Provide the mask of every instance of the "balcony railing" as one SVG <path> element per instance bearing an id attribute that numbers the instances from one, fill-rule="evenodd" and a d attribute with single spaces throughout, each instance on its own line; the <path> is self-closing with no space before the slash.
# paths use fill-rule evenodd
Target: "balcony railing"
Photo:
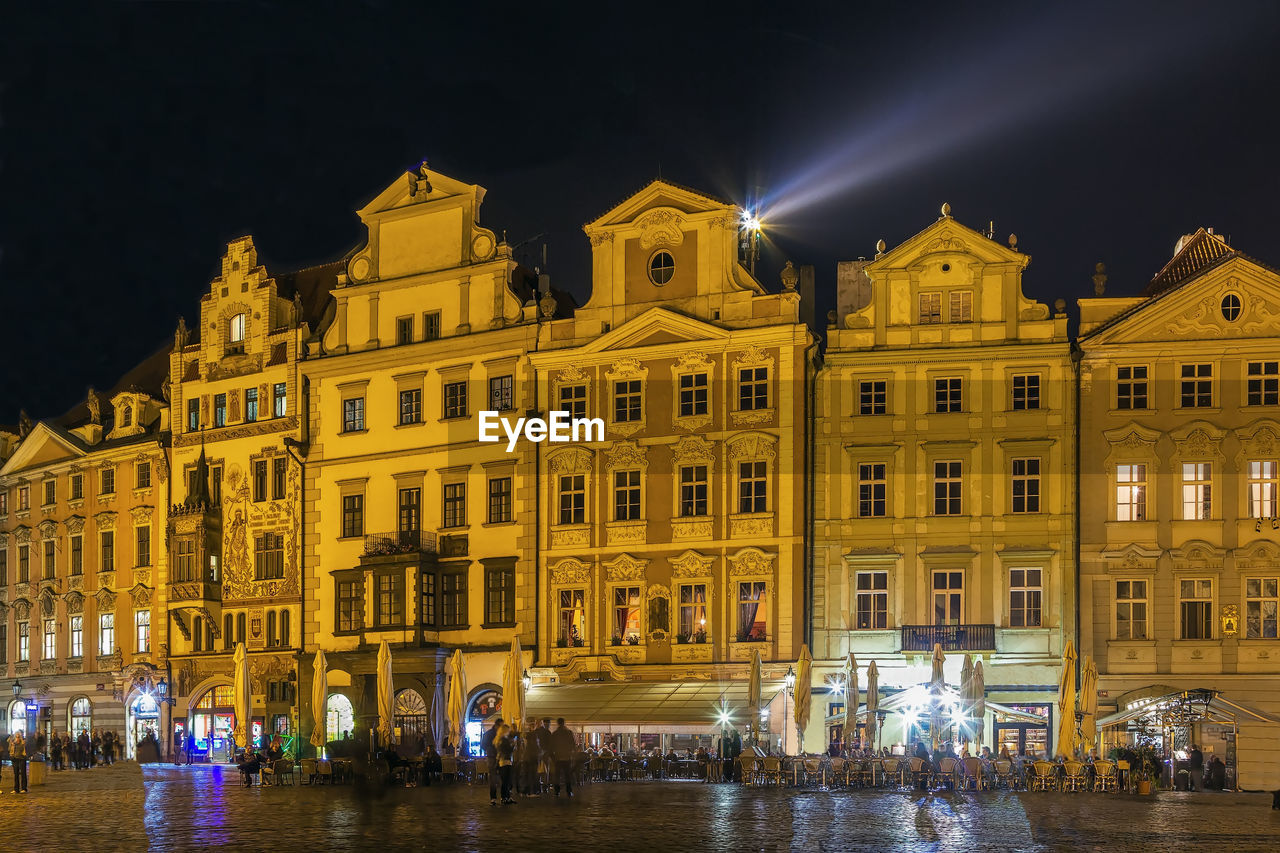
<path id="1" fill-rule="evenodd" d="M 901 630 L 901 650 L 905 652 L 912 651 L 931 652 L 936 644 L 940 644 L 944 651 L 995 650 L 995 626 L 991 624 L 981 625 L 951 624 L 953 625 L 902 625 Z"/>
<path id="2" fill-rule="evenodd" d="M 435 534 L 428 531 L 409 530 L 385 533 L 365 534 L 363 556 L 368 557 L 423 553 L 436 553 L 437 543 Z"/>

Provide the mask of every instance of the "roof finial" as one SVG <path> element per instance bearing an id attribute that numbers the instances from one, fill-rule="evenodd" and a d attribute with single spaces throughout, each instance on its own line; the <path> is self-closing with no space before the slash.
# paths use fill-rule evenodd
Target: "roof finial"
<path id="1" fill-rule="evenodd" d="M 877 241 L 876 246 L 876 256 L 877 258 L 884 254 L 886 247 L 886 241 L 882 238 Z"/>
<path id="2" fill-rule="evenodd" d="M 1092 278 L 1093 278 L 1095 294 L 1098 298 L 1104 296 L 1106 283 L 1108 279 L 1106 272 L 1106 268 L 1104 263 L 1098 262 L 1095 267 L 1095 273 Z"/>
<path id="3" fill-rule="evenodd" d="M 1018 239 L 1016 233 L 1011 233 L 1008 238 L 1008 243 L 1011 249 L 1017 252 Z"/>
<path id="4" fill-rule="evenodd" d="M 941 208 L 941 213 L 943 218 L 947 218 L 951 216 L 951 205 L 944 202 Z"/>

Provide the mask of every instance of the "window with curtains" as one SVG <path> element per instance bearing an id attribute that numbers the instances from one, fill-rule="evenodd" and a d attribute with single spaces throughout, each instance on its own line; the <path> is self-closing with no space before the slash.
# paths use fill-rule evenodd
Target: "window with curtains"
<path id="1" fill-rule="evenodd" d="M 626 642 L 638 642 L 640 634 L 640 590 L 638 586 L 614 587 L 613 596 L 613 640 L 615 644 Z"/>
<path id="2" fill-rule="evenodd" d="M 703 583 L 680 584 L 679 591 L 679 634 L 682 642 L 705 642 L 707 630 L 707 585 Z"/>
<path id="3" fill-rule="evenodd" d="M 745 581 L 738 584 L 738 622 L 737 641 L 742 642 L 763 642 L 767 640 L 768 632 L 767 628 L 768 618 L 767 582 L 763 581 Z"/>
<path id="4" fill-rule="evenodd" d="M 887 572 L 881 571 L 857 572 L 855 583 L 856 588 L 855 599 L 855 628 L 862 630 L 887 628 Z"/>
<path id="5" fill-rule="evenodd" d="M 1247 639 L 1276 639 L 1280 610 L 1280 577 L 1258 577 L 1245 579 L 1245 620 L 1246 630 L 1245 635 Z"/>
<path id="6" fill-rule="evenodd" d="M 562 647 L 583 647 L 585 639 L 585 589 L 564 589 L 559 592 L 558 645 Z"/>
<path id="7" fill-rule="evenodd" d="M 1250 517 L 1256 519 L 1277 517 L 1277 498 L 1280 493 L 1280 476 L 1276 460 L 1248 461 L 1248 477 Z"/>
<path id="8" fill-rule="evenodd" d="M 138 653 L 149 653 L 151 648 L 151 611 L 143 609 L 135 611 L 135 648 Z"/>
<path id="9" fill-rule="evenodd" d="M 1213 608 L 1212 593 L 1212 579 L 1179 579 L 1179 597 L 1181 621 L 1181 640 L 1208 640 L 1213 638 L 1212 612 Z"/>
<path id="10" fill-rule="evenodd" d="M 69 622 L 70 626 L 69 645 L 69 656 L 73 658 L 80 658 L 83 654 L 83 616 L 80 615 L 70 616 Z"/>

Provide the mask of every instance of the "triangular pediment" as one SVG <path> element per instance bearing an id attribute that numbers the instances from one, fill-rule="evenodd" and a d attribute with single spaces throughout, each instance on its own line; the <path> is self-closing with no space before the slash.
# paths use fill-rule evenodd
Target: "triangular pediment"
<path id="1" fill-rule="evenodd" d="M 907 240 L 884 253 L 864 268 L 870 276 L 892 269 L 912 269 L 929 262 L 930 257 L 940 255 L 965 255 L 982 264 L 1012 263 L 1024 267 L 1030 262 L 1030 256 L 1003 245 L 981 233 L 962 224 L 948 214 Z"/>
<path id="2" fill-rule="evenodd" d="M 661 180 L 655 180 L 645 187 L 627 198 L 595 220 L 586 225 L 586 231 L 630 223 L 646 210 L 659 207 L 671 208 L 685 214 L 720 212 L 733 209 L 734 205 L 702 193 Z"/>
<path id="3" fill-rule="evenodd" d="M 31 433 L 26 437 L 0 470 L 0 477 L 12 475 L 28 469 L 36 468 L 84 457 L 86 453 L 72 441 L 41 421 L 36 424 Z"/>
<path id="4" fill-rule="evenodd" d="M 1235 255 L 1135 305 L 1082 338 L 1086 345 L 1093 347 L 1115 344 L 1212 339 L 1223 340 L 1280 336 L 1280 275 L 1242 255 Z"/>
<path id="5" fill-rule="evenodd" d="M 597 352 L 684 343 L 717 342 L 728 339 L 728 333 L 719 327 L 661 308 L 653 308 L 597 338 L 582 349 L 588 352 Z"/>
<path id="6" fill-rule="evenodd" d="M 413 205 L 455 198 L 462 200 L 473 200 L 478 205 L 485 192 L 478 186 L 466 183 L 430 169 L 426 169 L 424 174 L 421 170 L 406 171 L 357 212 L 362 220 Z"/>

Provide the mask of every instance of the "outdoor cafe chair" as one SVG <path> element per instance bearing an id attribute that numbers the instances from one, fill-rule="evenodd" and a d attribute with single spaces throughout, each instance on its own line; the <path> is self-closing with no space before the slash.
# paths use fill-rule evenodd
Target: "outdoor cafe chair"
<path id="1" fill-rule="evenodd" d="M 286 778 L 296 784 L 297 778 L 293 761 L 289 759 L 280 759 L 264 766 L 261 770 L 262 785 L 277 785 L 281 778 Z"/>
<path id="2" fill-rule="evenodd" d="M 446 777 L 451 781 L 456 781 L 458 776 L 458 759 L 454 756 L 441 756 L 441 776 L 442 782 Z"/>
<path id="3" fill-rule="evenodd" d="M 1003 784 L 1006 788 L 1013 790 L 1020 787 L 1018 774 L 1015 772 L 1013 764 L 1009 759 L 1001 758 L 993 761 L 993 767 L 995 774 L 997 786 Z"/>
<path id="4" fill-rule="evenodd" d="M 1100 759 L 1095 761 L 1093 765 L 1095 774 L 1094 779 L 1093 790 L 1105 792 L 1110 791 L 1118 791 L 1119 787 L 1117 769 L 1116 764 L 1108 760 Z"/>
<path id="5" fill-rule="evenodd" d="M 767 756 L 762 759 L 762 767 L 758 773 L 758 777 L 767 783 L 783 785 L 782 768 L 782 763 L 778 757 L 774 756 Z"/>
<path id="6" fill-rule="evenodd" d="M 1062 790 L 1067 791 L 1088 790 L 1088 782 L 1085 765 L 1078 761 L 1068 759 L 1063 766 L 1064 776 L 1062 782 Z"/>
<path id="7" fill-rule="evenodd" d="M 1127 760 L 1116 760 L 1116 769 L 1118 780 L 1118 787 L 1128 790 L 1132 790 L 1133 780 L 1130 764 Z"/>
<path id="8" fill-rule="evenodd" d="M 902 774 L 903 770 L 902 762 L 899 758 L 894 757 L 884 759 L 882 763 L 883 773 L 881 784 L 887 787 L 891 785 L 897 787 L 903 784 Z"/>
<path id="9" fill-rule="evenodd" d="M 860 787 L 869 787 L 874 785 L 875 773 L 875 762 L 868 760 L 850 760 L 848 766 L 848 774 L 851 782 Z"/>
<path id="10" fill-rule="evenodd" d="M 309 758 L 301 759 L 301 777 L 304 781 L 303 784 L 314 784 L 316 777 L 316 759 Z"/>
<path id="11" fill-rule="evenodd" d="M 924 759 L 912 756 L 909 760 L 909 764 L 910 784 L 914 787 L 919 784 L 928 785 L 932 773 L 932 769 Z"/>
<path id="12" fill-rule="evenodd" d="M 982 761 L 977 757 L 970 756 L 962 760 L 962 787 L 974 790 L 983 790 L 987 785 L 987 779 Z"/>
<path id="13" fill-rule="evenodd" d="M 1058 790 L 1057 771 L 1057 765 L 1043 760 L 1037 760 L 1033 766 L 1033 774 L 1031 778 L 1031 791 Z"/>
<path id="14" fill-rule="evenodd" d="M 954 789 L 956 784 L 956 773 L 958 762 L 955 758 L 946 757 L 939 761 L 937 772 L 934 774 L 935 782 L 939 782 L 948 787 Z"/>
<path id="15" fill-rule="evenodd" d="M 744 754 L 738 757 L 737 762 L 738 775 L 741 782 L 745 784 L 758 784 L 761 769 L 758 759 L 753 756 Z"/>
<path id="16" fill-rule="evenodd" d="M 804 783 L 807 784 L 814 782 L 821 784 L 824 776 L 823 772 L 822 761 L 818 758 L 810 757 L 803 760 L 802 769 L 804 777 Z"/>
<path id="17" fill-rule="evenodd" d="M 854 770 L 854 762 L 845 759 L 840 757 L 832 757 L 829 762 L 829 770 L 833 784 L 838 778 L 847 786 L 850 782 L 850 775 Z"/>

